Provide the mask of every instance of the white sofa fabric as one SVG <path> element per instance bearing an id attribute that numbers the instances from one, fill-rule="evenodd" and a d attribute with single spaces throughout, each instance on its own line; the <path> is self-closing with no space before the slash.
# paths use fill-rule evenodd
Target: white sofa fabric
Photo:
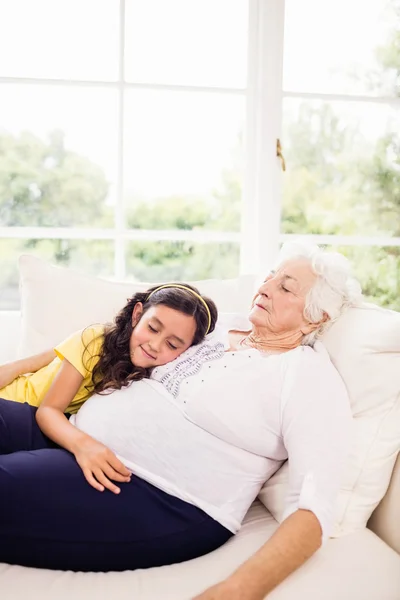
<path id="1" fill-rule="evenodd" d="M 251 508 L 239 533 L 221 548 L 206 556 L 185 563 L 154 569 L 120 573 L 75 573 L 30 569 L 13 565 L 0 564 L 0 599 L 5 600 L 39 599 L 110 600 L 114 598 L 134 600 L 188 600 L 205 588 L 224 578 L 264 543 L 278 527 L 278 523 L 261 502 L 257 500 Z M 393 472 L 389 488 L 383 499 L 370 520 L 371 529 L 363 528 L 337 539 L 332 539 L 305 565 L 290 577 L 267 597 L 273 600 L 297 599 L 302 600 L 400 600 L 400 458 Z M 43 266 L 49 274 L 37 286 L 32 271 L 27 266 L 25 285 L 22 305 L 23 315 L 21 328 L 19 313 L 0 313 L 0 362 L 16 358 L 17 348 L 27 351 L 30 341 L 28 332 L 34 330 L 41 322 L 43 341 L 47 343 L 44 332 L 47 325 L 45 319 L 50 310 L 57 309 L 65 327 L 65 313 L 61 309 L 68 299 L 68 289 L 73 293 L 68 273 L 57 272 L 64 281 L 63 291 L 65 303 L 60 307 L 61 299 L 53 298 L 52 303 L 43 302 L 43 291 L 51 288 L 50 281 L 54 275 L 54 267 L 36 264 L 40 274 L 44 273 Z M 238 282 L 231 281 L 219 290 L 221 302 L 227 300 L 238 288 Z M 239 303 L 243 303 L 252 292 L 251 279 L 241 282 Z M 28 343 L 25 349 L 21 345 L 21 339 Z M 213 289 L 210 283 L 209 295 L 213 296 Z M 105 296 L 104 288 L 99 300 Z M 396 459 L 393 451 L 392 462 Z"/>
<path id="2" fill-rule="evenodd" d="M 279 525 L 258 500 L 252 506 L 239 533 L 221 548 L 203 557 L 184 563 L 158 568 L 119 573 L 77 573 L 31 569 L 0 564 L 0 593 L 2 600 L 113 600 L 189 600 L 202 590 L 227 576 L 262 545 L 273 533 Z M 268 600 L 400 600 L 400 556 L 367 528 L 344 537 L 331 540 L 300 569 L 285 581 L 268 596 Z"/>

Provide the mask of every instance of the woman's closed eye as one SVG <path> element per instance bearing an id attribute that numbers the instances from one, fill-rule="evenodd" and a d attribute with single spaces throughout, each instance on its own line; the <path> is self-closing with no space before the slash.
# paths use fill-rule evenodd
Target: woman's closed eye
<path id="1" fill-rule="evenodd" d="M 283 291 L 287 293 L 290 293 L 290 290 L 286 288 L 282 285 L 280 286 Z"/>
<path id="2" fill-rule="evenodd" d="M 153 332 L 154 333 L 158 333 L 158 332 L 153 326 L 149 324 L 148 326 L 149 330 Z"/>

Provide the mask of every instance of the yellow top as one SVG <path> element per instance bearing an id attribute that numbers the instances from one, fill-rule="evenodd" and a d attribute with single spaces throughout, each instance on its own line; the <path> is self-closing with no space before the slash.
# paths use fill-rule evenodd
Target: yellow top
<path id="1" fill-rule="evenodd" d="M 61 366 L 63 359 L 67 359 L 79 372 L 84 378 L 78 391 L 66 412 L 73 413 L 77 412 L 81 406 L 91 395 L 92 376 L 93 370 L 99 360 L 104 338 L 104 326 L 100 325 L 86 328 L 75 333 L 68 338 L 55 348 L 56 358 L 46 366 L 34 373 L 19 376 L 11 383 L 0 390 L 0 398 L 17 401 L 22 403 L 26 402 L 33 406 L 39 406 L 50 387 Z"/>

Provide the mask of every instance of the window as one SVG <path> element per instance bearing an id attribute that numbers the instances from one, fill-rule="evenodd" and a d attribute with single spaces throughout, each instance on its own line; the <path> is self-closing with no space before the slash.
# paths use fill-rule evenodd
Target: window
<path id="1" fill-rule="evenodd" d="M 313 0 L 286 0 L 285 39 L 283 81 L 283 123 L 282 142 L 288 169 L 284 178 L 281 229 L 284 238 L 295 234 L 315 235 L 315 240 L 334 247 L 350 257 L 368 298 L 381 304 L 400 309 L 400 111 L 399 88 L 400 58 L 398 51 L 400 36 L 400 5 L 398 0 L 340 0 L 330 3 Z"/>
<path id="2" fill-rule="evenodd" d="M 248 0 L 167 0 L 102 0 L 71 0 L 55 3 L 50 0 L 5 0 L 0 6 L 0 309 L 10 309 L 18 307 L 17 256 L 23 252 L 31 252 L 55 262 L 101 276 L 150 281 L 238 276 L 240 255 L 247 59 Z"/>
<path id="3" fill-rule="evenodd" d="M 400 111 L 399 84 L 400 0 L 361 0 L 325 2 L 318 0 L 117 0 L 34 0 L 3 0 L 0 7 L 0 310 L 18 307 L 17 256 L 22 252 L 31 252 L 55 262 L 101 276 L 149 281 L 234 277 L 240 272 L 267 271 L 283 240 L 301 236 L 341 250 L 351 257 L 368 297 L 384 305 L 400 309 Z M 287 168 L 284 174 L 275 148 L 280 139 Z"/>

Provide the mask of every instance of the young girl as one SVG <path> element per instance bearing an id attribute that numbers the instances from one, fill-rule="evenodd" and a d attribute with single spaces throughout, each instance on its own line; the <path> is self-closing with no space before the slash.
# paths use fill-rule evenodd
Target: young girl
<path id="1" fill-rule="evenodd" d="M 213 301 L 200 295 L 197 289 L 187 284 L 169 283 L 134 295 L 116 317 L 114 324 L 91 326 L 72 335 L 54 349 L 32 357 L 0 366 L 0 398 L 25 403 L 24 414 L 26 418 L 21 418 L 21 407 L 8 409 L 18 418 L 21 436 L 26 434 L 26 427 L 30 428 L 32 436 L 44 434 L 54 442 L 73 453 L 87 480 L 92 486 L 101 491 L 107 488 L 116 493 L 120 491 L 109 479 L 123 482 L 130 480 L 130 472 L 107 447 L 76 429 L 68 420 L 69 415 L 77 412 L 84 402 L 94 393 L 104 394 L 128 386 L 133 382 L 149 376 L 153 368 L 172 361 L 190 347 L 202 341 L 207 333 L 213 331 L 217 317 L 217 310 Z M 41 431 L 31 424 L 36 419 Z M 38 439 L 38 448 L 42 442 Z"/>

